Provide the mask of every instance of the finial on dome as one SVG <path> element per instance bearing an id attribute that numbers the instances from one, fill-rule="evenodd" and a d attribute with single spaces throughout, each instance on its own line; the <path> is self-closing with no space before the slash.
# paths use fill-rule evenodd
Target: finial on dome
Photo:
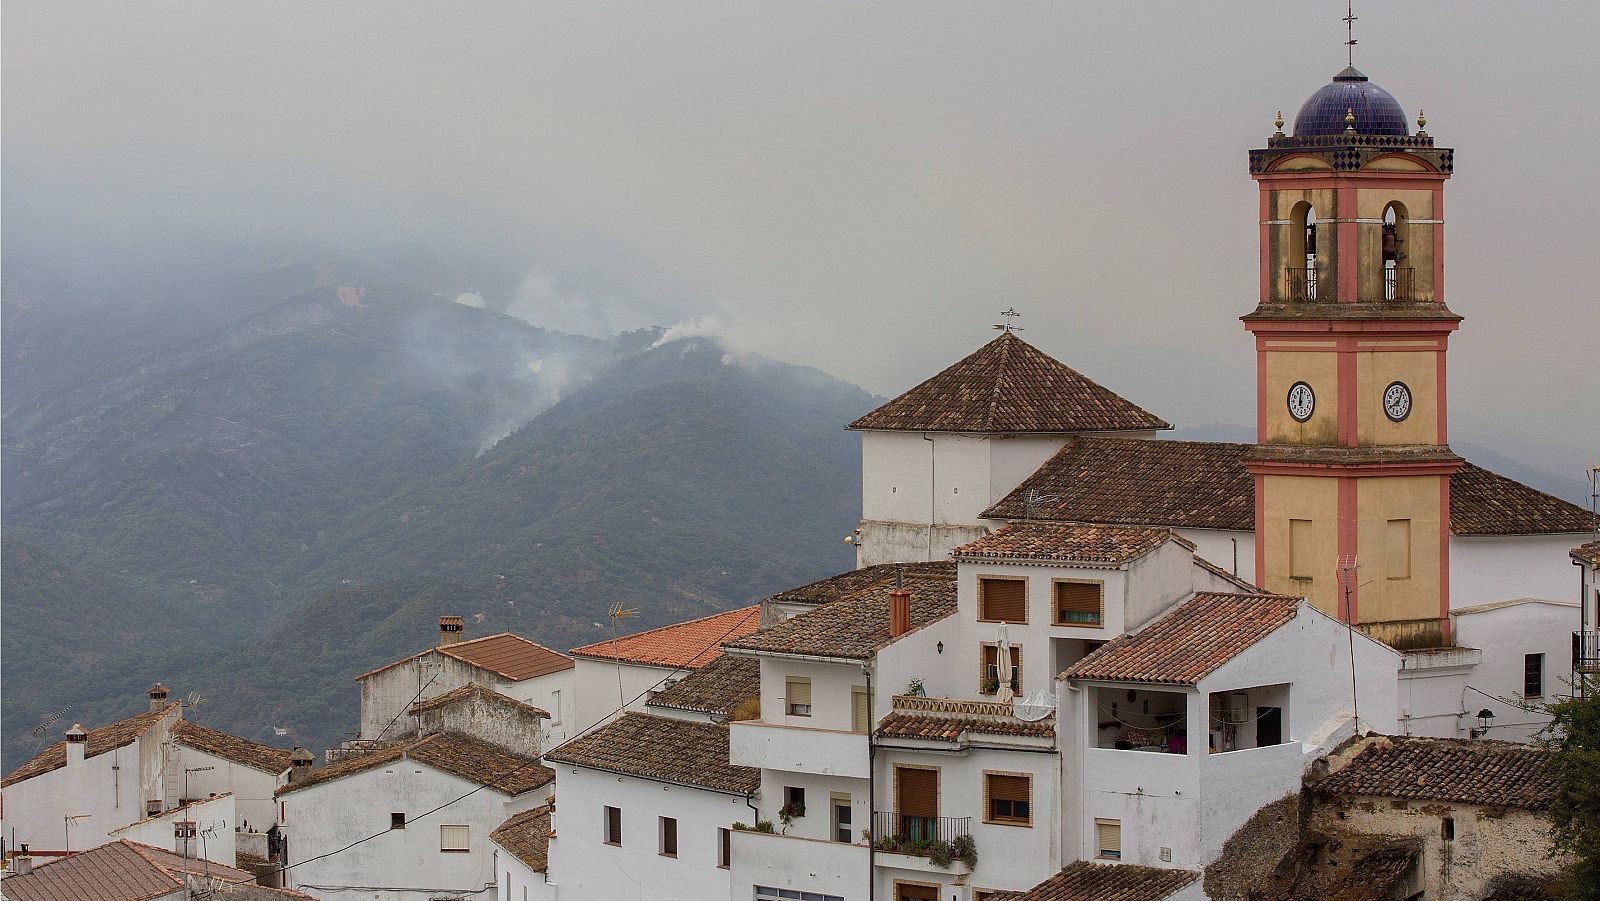
<path id="1" fill-rule="evenodd" d="M 1280 109 L 1276 115 L 1274 122 L 1277 130 L 1275 136 L 1281 137 L 1284 136 L 1282 131 L 1285 120 L 1282 112 Z"/>
<path id="2" fill-rule="evenodd" d="M 1355 124 L 1357 120 L 1352 108 L 1347 108 L 1347 112 L 1344 118 L 1346 125 L 1345 133 L 1352 134 L 1356 133 Z"/>
<path id="3" fill-rule="evenodd" d="M 1419 130 L 1419 135 L 1422 129 L 1425 129 L 1426 123 L 1426 119 L 1424 111 L 1419 108 L 1419 112 L 1416 120 Z"/>

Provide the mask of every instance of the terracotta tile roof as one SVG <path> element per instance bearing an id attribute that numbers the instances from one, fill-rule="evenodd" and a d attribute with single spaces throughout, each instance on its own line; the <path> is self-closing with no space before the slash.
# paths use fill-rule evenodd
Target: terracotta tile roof
<path id="1" fill-rule="evenodd" d="M 451 732 L 434 732 L 413 740 L 343 759 L 315 770 L 302 780 L 278 788 L 274 794 L 279 796 L 391 763 L 404 757 L 466 780 L 491 787 L 507 795 L 514 796 L 542 787 L 554 779 L 554 771 L 538 762 L 537 758 L 512 753 L 498 746 L 463 734 Z"/>
<path id="2" fill-rule="evenodd" d="M 774 653 L 799 654 L 851 659 L 867 659 L 894 640 L 890 635 L 889 593 L 894 589 L 892 580 L 803 613 L 726 645 L 728 649 Z M 911 593 L 911 625 L 914 630 L 954 613 L 956 609 L 956 588 L 954 580 L 930 579 L 907 580 L 906 584 Z"/>
<path id="3" fill-rule="evenodd" d="M 1596 526 L 1588 510 L 1467 462 L 1451 478 L 1451 510 L 1452 532 L 1463 535 L 1527 534 L 1590 531 Z"/>
<path id="4" fill-rule="evenodd" d="M 545 756 L 552 763 L 575 765 L 656 780 L 745 795 L 753 794 L 760 785 L 760 769 L 729 764 L 729 735 L 727 726 L 630 712 L 606 726 L 568 742 Z"/>
<path id="5" fill-rule="evenodd" d="M 1575 548 L 1571 552 L 1572 558 L 1590 566 L 1600 566 L 1600 541 L 1586 543 Z"/>
<path id="6" fill-rule="evenodd" d="M 1118 637 L 1069 668 L 1064 674 L 1067 678 L 1193 685 L 1294 617 L 1302 599 L 1282 595 L 1200 592 L 1134 634 Z"/>
<path id="7" fill-rule="evenodd" d="M 760 624 L 760 605 L 756 604 L 685 622 L 665 626 L 573 649 L 570 653 L 576 656 L 673 668 L 698 668 L 720 656 L 720 644 L 724 641 L 740 637 L 756 630 Z"/>
<path id="8" fill-rule="evenodd" d="M 1077 861 L 1038 885 L 1015 896 L 1023 901 L 1163 901 L 1200 878 L 1200 873 L 1188 870 L 1158 868 L 1121 864 L 1101 864 L 1088 861 Z"/>
<path id="9" fill-rule="evenodd" d="M 419 713 L 436 709 L 474 698 L 519 710 L 528 715 L 541 718 L 551 718 L 550 713 L 534 705 L 515 699 L 477 683 L 470 683 L 412 705 L 411 713 Z"/>
<path id="10" fill-rule="evenodd" d="M 755 658 L 724 655 L 690 673 L 673 686 L 658 693 L 646 702 L 646 706 L 694 711 L 712 714 L 731 715 L 738 705 L 759 696 L 759 661 Z"/>
<path id="11" fill-rule="evenodd" d="M 174 701 L 161 708 L 145 711 L 112 724 L 89 731 L 85 753 L 86 759 L 130 744 L 179 706 L 179 702 Z M 24 764 L 0 780 L 0 788 L 66 766 L 66 744 L 64 740 L 55 743 L 41 751 Z"/>
<path id="12" fill-rule="evenodd" d="M 1037 520 L 1252 531 L 1254 527 L 1254 482 L 1242 464 L 1255 448 L 1252 444 L 1077 436 L 1013 491 L 981 515 L 986 519 Z M 1592 528 L 1590 514 L 1579 507 L 1467 462 L 1451 478 L 1451 529 L 1456 535 L 1537 534 L 1579 532 Z"/>
<path id="13" fill-rule="evenodd" d="M 1061 561 L 1103 565 L 1118 565 L 1132 560 L 1173 538 L 1192 550 L 1192 544 L 1166 528 L 1035 522 L 1012 522 L 985 536 L 954 549 L 950 555 L 957 559 L 991 559 Z"/>
<path id="14" fill-rule="evenodd" d="M 1042 721 L 1030 722 L 1011 718 L 1001 719 L 967 716 L 952 716 L 894 711 L 879 722 L 876 732 L 880 738 L 905 738 L 952 742 L 958 742 L 963 734 L 974 734 L 1023 737 L 1051 738 L 1055 736 L 1053 717 Z"/>
<path id="15" fill-rule="evenodd" d="M 248 880 L 254 878 L 251 873 L 224 865 L 184 858 L 169 851 L 122 838 L 73 855 L 36 863 L 32 874 L 8 877 L 4 882 L 4 895 L 13 901 L 142 901 L 179 891 L 185 887 L 184 873 L 201 874 L 206 872 L 225 880 Z M 289 892 L 281 896 L 305 898 L 310 896 Z"/>
<path id="16" fill-rule="evenodd" d="M 847 597 L 874 586 L 892 583 L 895 577 L 896 563 L 874 565 L 848 571 L 773 595 L 767 599 L 771 603 L 820 605 Z M 934 578 L 955 579 L 957 566 L 951 559 L 930 562 L 908 563 L 901 565 L 905 579 Z"/>
<path id="17" fill-rule="evenodd" d="M 1492 740 L 1379 736 L 1359 751 L 1349 763 L 1311 786 L 1320 793 L 1388 797 L 1518 807 L 1537 811 L 1550 807 L 1557 789 L 1549 769 L 1553 752 L 1532 746 Z"/>
<path id="18" fill-rule="evenodd" d="M 512 681 L 520 681 L 572 668 L 574 662 L 565 655 L 509 632 L 505 632 L 437 647 L 431 647 L 410 656 L 373 669 L 354 677 L 358 681 L 435 652 L 457 659 Z"/>
<path id="19" fill-rule="evenodd" d="M 495 842 L 535 872 L 546 872 L 548 865 L 548 852 L 552 807 L 547 804 L 513 815 L 490 833 L 490 839 Z"/>
<path id="20" fill-rule="evenodd" d="M 1001 433 L 1097 431 L 1168 429 L 1171 425 L 1049 356 L 1008 331 L 953 365 L 850 424 L 850 429 Z"/>
<path id="21" fill-rule="evenodd" d="M 180 744 L 206 752 L 241 765 L 276 775 L 281 774 L 291 768 L 290 750 L 273 747 L 245 739 L 186 720 L 180 720 L 173 729 L 173 737 Z"/>

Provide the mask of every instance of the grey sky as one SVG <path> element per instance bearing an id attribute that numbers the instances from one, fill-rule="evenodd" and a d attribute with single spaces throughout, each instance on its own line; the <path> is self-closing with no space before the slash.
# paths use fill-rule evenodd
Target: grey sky
<path id="1" fill-rule="evenodd" d="M 625 3 L 245 3 L 76 4 L 14 0 L 4 7 L 5 186 L 18 210 L 59 207 L 134 232 L 141 222 L 225 223 L 232 228 L 397 229 L 518 248 L 524 307 L 553 302 L 544 322 L 669 323 L 712 315 L 739 345 L 818 367 L 887 395 L 910 385 L 987 340 L 998 309 L 1019 307 L 1031 341 L 1177 423 L 1253 422 L 1251 345 L 1237 320 L 1256 297 L 1255 194 L 1245 154 L 1344 64 L 1342 3 Z M 1533 443 L 1528 460 L 1573 471 L 1600 447 L 1600 381 L 1594 369 L 1596 207 L 1600 205 L 1592 47 L 1600 3 L 1366 2 L 1358 10 L 1356 63 L 1457 152 L 1458 173 L 1447 189 L 1448 300 L 1467 319 L 1452 348 L 1454 436 L 1510 450 Z"/>

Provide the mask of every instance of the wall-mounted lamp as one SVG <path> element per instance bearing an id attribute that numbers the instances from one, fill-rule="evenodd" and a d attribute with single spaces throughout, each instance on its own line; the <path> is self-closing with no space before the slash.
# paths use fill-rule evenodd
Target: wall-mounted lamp
<path id="1" fill-rule="evenodd" d="M 1480 726 L 1469 729 L 1469 734 L 1470 738 L 1475 739 L 1481 738 L 1486 735 L 1492 725 L 1492 721 L 1495 717 L 1494 712 L 1487 708 L 1482 708 L 1477 714 L 1477 718 Z"/>
<path id="2" fill-rule="evenodd" d="M 936 647 L 936 649 L 939 654 L 942 654 L 944 649 L 944 644 L 942 641 L 938 641 Z"/>

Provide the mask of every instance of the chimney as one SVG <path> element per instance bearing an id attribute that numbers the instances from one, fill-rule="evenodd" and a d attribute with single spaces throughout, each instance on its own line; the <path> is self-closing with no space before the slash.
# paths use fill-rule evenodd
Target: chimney
<path id="1" fill-rule="evenodd" d="M 289 776 L 289 783 L 298 782 L 310 774 L 314 760 L 313 755 L 306 748 L 297 746 L 291 751 L 291 766 Z"/>
<path id="2" fill-rule="evenodd" d="M 911 626 L 910 604 L 911 592 L 903 588 L 897 588 L 889 593 L 890 605 L 890 634 L 892 638 L 898 637 L 909 631 Z"/>
<path id="3" fill-rule="evenodd" d="M 147 692 L 149 698 L 150 710 L 159 709 L 166 706 L 169 693 L 167 688 L 163 684 L 158 682 L 149 688 Z"/>
<path id="4" fill-rule="evenodd" d="M 18 852 L 13 855 L 11 863 L 13 876 L 29 875 L 32 871 L 32 861 L 27 844 L 22 844 Z"/>
<path id="5" fill-rule="evenodd" d="M 440 616 L 439 621 L 439 646 L 441 647 L 461 641 L 464 628 L 462 616 Z"/>
<path id="6" fill-rule="evenodd" d="M 75 723 L 65 734 L 65 738 L 67 745 L 67 761 L 69 766 L 81 763 L 85 757 L 88 734 L 80 724 Z"/>

